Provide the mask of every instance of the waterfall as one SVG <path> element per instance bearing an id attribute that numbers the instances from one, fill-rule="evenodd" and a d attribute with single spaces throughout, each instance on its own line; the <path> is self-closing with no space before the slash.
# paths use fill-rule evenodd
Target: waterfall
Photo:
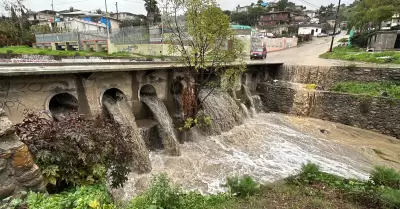
<path id="1" fill-rule="evenodd" d="M 244 115 L 245 118 L 250 118 L 251 116 L 248 109 L 244 103 L 240 103 L 240 106 Z"/>
<path id="2" fill-rule="evenodd" d="M 172 119 L 169 114 L 167 109 L 163 102 L 155 96 L 145 95 L 141 97 L 141 101 L 149 107 L 152 112 L 155 119 L 158 123 L 158 128 L 159 134 L 162 140 L 164 147 L 170 155 L 176 156 L 180 156 L 179 144 L 174 132 L 173 123 Z"/>
<path id="3" fill-rule="evenodd" d="M 244 96 L 246 104 L 247 104 L 250 110 L 251 116 L 254 117 L 255 117 L 256 113 L 256 109 L 254 104 L 252 96 L 249 89 L 246 85 L 242 85 L 242 92 Z"/>
<path id="4" fill-rule="evenodd" d="M 210 90 L 205 90 L 200 93 L 200 99 L 207 98 L 203 101 L 202 106 L 204 113 L 212 118 L 211 130 L 207 130 L 208 134 L 214 135 L 231 130 L 234 127 L 243 123 L 243 117 L 239 107 L 231 96 L 226 92 L 215 90 L 210 94 L 209 93 Z"/>
<path id="5" fill-rule="evenodd" d="M 106 94 L 103 97 L 103 104 L 116 124 L 120 125 L 121 132 L 122 131 L 126 141 L 132 143 L 133 148 L 134 158 L 132 163 L 135 172 L 142 173 L 151 172 L 151 165 L 149 157 L 149 152 L 141 135 L 138 128 L 132 111 L 125 97 L 122 93 L 116 93 L 116 98 L 114 98 L 110 95 Z"/>

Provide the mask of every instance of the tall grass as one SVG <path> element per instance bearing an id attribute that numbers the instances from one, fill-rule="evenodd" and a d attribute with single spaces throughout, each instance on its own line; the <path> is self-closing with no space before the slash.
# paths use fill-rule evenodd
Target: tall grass
<path id="1" fill-rule="evenodd" d="M 346 82 L 340 82 L 335 85 L 330 89 L 333 91 L 355 94 L 359 94 L 373 96 L 379 96 L 383 93 L 381 92 L 386 92 L 388 93 L 388 97 L 400 99 L 400 83 L 396 82 L 385 81 L 381 82 L 364 82 L 348 81 Z"/>
<path id="2" fill-rule="evenodd" d="M 337 47 L 333 49 L 333 52 L 328 52 L 320 55 L 320 58 L 330 59 L 334 59 L 352 61 L 366 62 L 373 63 L 379 63 L 377 64 L 387 63 L 400 64 L 400 52 L 393 51 L 379 52 L 367 52 L 363 51 L 359 48 L 353 47 L 350 48 L 346 47 Z M 390 59 L 388 58 L 381 58 L 384 57 L 390 57 Z"/>
<path id="3" fill-rule="evenodd" d="M 37 55 L 41 55 L 62 56 L 90 56 L 103 57 L 107 56 L 114 57 L 131 57 L 131 54 L 130 54 L 126 52 L 121 52 L 110 54 L 106 52 L 102 52 L 82 51 L 70 51 L 58 50 L 42 49 L 34 48 L 26 46 L 10 46 L 12 47 L 8 47 L 0 48 L 0 54 L 22 54 Z"/>

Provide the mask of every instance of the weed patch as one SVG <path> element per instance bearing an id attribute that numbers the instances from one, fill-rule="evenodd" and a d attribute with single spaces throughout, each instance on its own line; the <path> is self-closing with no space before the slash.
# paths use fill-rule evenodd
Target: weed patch
<path id="1" fill-rule="evenodd" d="M 347 47 L 335 47 L 332 52 L 328 52 L 320 55 L 319 57 L 321 58 L 328 59 L 332 59 L 352 61 L 366 62 L 373 63 L 379 63 L 377 64 L 387 63 L 400 64 L 400 52 L 393 51 L 383 52 L 365 52 L 358 48 L 354 47 L 349 48 Z"/>

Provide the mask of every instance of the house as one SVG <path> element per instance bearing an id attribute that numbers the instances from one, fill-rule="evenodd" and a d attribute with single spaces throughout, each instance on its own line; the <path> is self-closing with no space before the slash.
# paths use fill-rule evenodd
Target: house
<path id="1" fill-rule="evenodd" d="M 308 10 L 304 11 L 304 14 L 310 18 L 313 19 L 311 18 L 316 18 L 317 14 L 317 12 L 313 10 Z"/>
<path id="2" fill-rule="evenodd" d="M 49 10 L 44 10 L 37 12 L 35 12 L 30 10 L 26 12 L 27 17 L 28 15 L 28 19 L 31 23 L 48 22 L 53 22 L 56 16 L 57 15 L 55 11 Z"/>
<path id="3" fill-rule="evenodd" d="M 299 27 L 298 32 L 298 34 L 307 35 L 305 34 L 310 34 L 314 36 L 317 36 L 319 34 L 324 33 L 323 28 L 321 25 L 313 24 L 308 25 Z"/>
<path id="4" fill-rule="evenodd" d="M 308 22 L 309 19 L 308 16 L 304 15 L 305 14 L 293 13 L 291 18 L 291 22 L 295 24 L 303 23 Z"/>
<path id="5" fill-rule="evenodd" d="M 102 14 L 94 14 L 90 13 L 86 15 L 80 17 L 81 19 L 86 21 L 98 23 L 101 23 L 108 26 L 109 29 L 116 29 L 120 28 L 120 25 L 121 21 L 114 18 L 109 17 L 109 18 L 106 17 Z"/>
<path id="6" fill-rule="evenodd" d="M 311 18 L 310 21 L 311 24 L 320 24 L 320 19 L 315 17 L 313 18 Z"/>
<path id="7" fill-rule="evenodd" d="M 335 17 L 329 17 L 328 19 L 327 17 L 326 23 L 332 28 L 334 28 L 336 21 Z"/>
<path id="8" fill-rule="evenodd" d="M 286 11 L 280 11 L 278 12 L 271 12 L 260 15 L 259 20 L 259 25 L 260 27 L 267 26 L 287 25 L 291 23 L 291 13 Z"/>
<path id="9" fill-rule="evenodd" d="M 381 26 L 381 30 L 390 30 L 392 26 L 393 27 L 400 25 L 400 15 L 398 14 L 396 14 L 392 16 L 392 19 L 385 21 L 382 22 Z"/>
<path id="10" fill-rule="evenodd" d="M 242 8 L 239 4 L 236 8 L 236 12 L 240 13 L 241 12 L 247 12 L 249 7 L 250 6 L 242 6 Z"/>
<path id="11" fill-rule="evenodd" d="M 140 15 L 138 15 L 128 12 L 121 12 L 117 13 L 114 13 L 110 14 L 110 17 L 118 20 L 131 20 L 140 19 Z"/>
<path id="12" fill-rule="evenodd" d="M 88 21 L 76 18 L 69 18 L 61 22 L 57 23 L 58 26 L 67 28 L 71 30 L 72 31 L 89 31 L 106 32 L 107 30 L 106 24 L 93 22 L 92 21 Z"/>

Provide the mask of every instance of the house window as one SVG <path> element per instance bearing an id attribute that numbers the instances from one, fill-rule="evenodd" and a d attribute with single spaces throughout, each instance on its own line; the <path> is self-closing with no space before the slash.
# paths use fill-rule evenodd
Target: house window
<path id="1" fill-rule="evenodd" d="M 262 15 L 260 16 L 261 20 L 264 16 Z"/>
<path id="2" fill-rule="evenodd" d="M 316 29 L 316 32 L 318 32 L 318 29 Z"/>

